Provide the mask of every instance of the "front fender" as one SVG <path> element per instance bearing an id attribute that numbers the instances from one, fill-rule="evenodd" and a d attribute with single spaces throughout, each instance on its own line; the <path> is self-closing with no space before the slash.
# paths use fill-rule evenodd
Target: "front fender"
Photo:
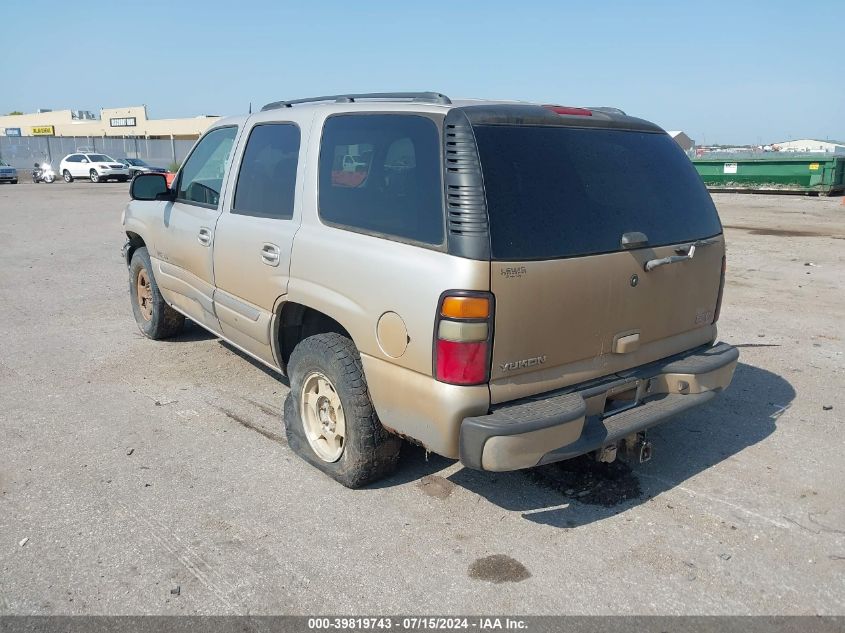
<path id="1" fill-rule="evenodd" d="M 157 224 L 155 218 L 163 212 L 161 208 L 163 203 L 156 201 L 152 202 L 144 201 L 131 201 L 125 207 L 121 217 L 122 227 L 128 239 L 127 243 L 124 245 L 123 254 L 128 266 L 135 249 L 144 245 L 148 250 L 151 257 L 159 258 L 157 241 L 155 237 Z"/>

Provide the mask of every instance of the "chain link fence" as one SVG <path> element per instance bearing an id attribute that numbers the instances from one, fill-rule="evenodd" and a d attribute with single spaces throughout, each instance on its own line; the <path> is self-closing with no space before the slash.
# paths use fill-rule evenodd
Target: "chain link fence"
<path id="1" fill-rule="evenodd" d="M 23 137 L 0 137 L 0 158 L 10 165 L 19 169 L 30 169 L 35 162 L 50 161 L 57 170 L 60 161 L 67 155 L 79 151 L 103 153 L 113 158 L 139 158 L 154 166 L 167 168 L 174 163 L 182 163 L 195 141 L 185 140 L 101 137 Z"/>

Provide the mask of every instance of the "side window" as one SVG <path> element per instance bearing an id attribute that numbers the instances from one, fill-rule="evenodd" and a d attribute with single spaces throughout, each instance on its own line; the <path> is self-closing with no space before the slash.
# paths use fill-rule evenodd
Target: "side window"
<path id="1" fill-rule="evenodd" d="M 212 130 L 203 137 L 190 155 L 182 169 L 177 188 L 177 199 L 184 202 L 197 203 L 207 206 L 217 206 L 222 185 L 223 176 L 237 130 L 234 126 Z"/>
<path id="2" fill-rule="evenodd" d="M 319 163 L 319 215 L 326 222 L 370 233 L 384 234 L 432 245 L 443 244 L 444 230 L 439 133 L 434 121 L 422 116 L 387 114 L 332 115 L 324 124 Z"/>
<path id="3" fill-rule="evenodd" d="M 262 124 L 253 128 L 246 145 L 238 177 L 232 212 L 237 214 L 280 219 L 291 219 L 293 215 L 297 169 L 300 144 L 300 130 L 295 124 Z"/>

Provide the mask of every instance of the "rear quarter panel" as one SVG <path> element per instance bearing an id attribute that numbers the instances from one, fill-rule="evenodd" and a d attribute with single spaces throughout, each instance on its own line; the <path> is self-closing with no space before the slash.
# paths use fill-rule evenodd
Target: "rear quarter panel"
<path id="1" fill-rule="evenodd" d="M 318 215 L 318 186 L 317 159 L 324 116 L 318 116 L 312 130 L 308 155 L 314 157 L 306 166 L 302 205 L 302 223 L 294 239 L 287 300 L 311 307 L 332 317 L 348 331 L 361 354 L 372 399 L 383 423 L 397 432 L 419 440 L 433 451 L 449 456 L 457 456 L 457 427 L 460 411 L 485 412 L 489 405 L 489 387 L 454 387 L 435 381 L 432 376 L 433 335 L 436 312 L 440 295 L 447 289 L 489 290 L 490 263 L 451 256 L 440 250 L 418 246 L 323 224 Z M 406 333 L 405 348 L 399 355 L 376 334 L 380 318 L 391 311 L 400 317 Z"/>

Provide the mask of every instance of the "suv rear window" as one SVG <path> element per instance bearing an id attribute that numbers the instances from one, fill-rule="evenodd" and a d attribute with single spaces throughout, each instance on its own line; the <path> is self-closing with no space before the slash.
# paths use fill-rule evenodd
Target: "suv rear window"
<path id="1" fill-rule="evenodd" d="M 527 126 L 478 125 L 474 127 L 482 166 L 490 223 L 492 257 L 500 261 L 562 258 L 618 251 L 623 233 L 638 231 L 646 234 L 652 247 L 691 241 L 720 234 L 721 227 L 714 204 L 695 170 L 673 139 L 664 134 L 603 129 Z"/>
<path id="2" fill-rule="evenodd" d="M 388 114 L 331 115 L 324 124 L 319 163 L 319 215 L 323 221 L 361 232 L 392 236 L 419 243 L 438 245 L 443 243 L 444 229 L 439 132 L 435 122 L 423 116 Z"/>

